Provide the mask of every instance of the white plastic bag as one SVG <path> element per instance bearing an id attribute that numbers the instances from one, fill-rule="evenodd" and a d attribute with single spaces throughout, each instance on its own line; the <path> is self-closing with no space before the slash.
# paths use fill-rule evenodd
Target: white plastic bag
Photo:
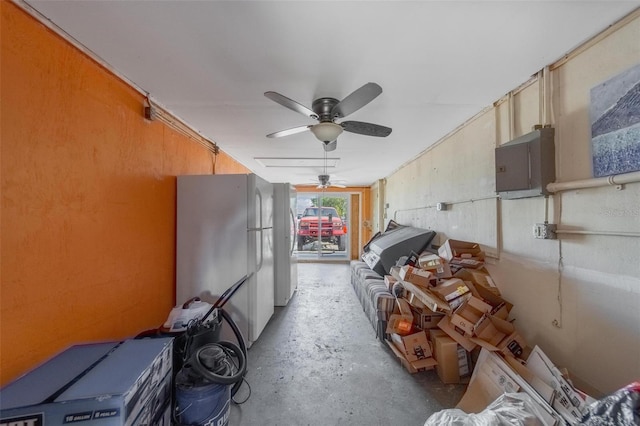
<path id="1" fill-rule="evenodd" d="M 448 409 L 435 413 L 429 417 L 425 423 L 425 426 L 544 426 L 543 416 L 537 403 L 527 393 L 505 393 L 499 397 L 482 412 L 475 414 L 468 414 L 459 409 Z"/>

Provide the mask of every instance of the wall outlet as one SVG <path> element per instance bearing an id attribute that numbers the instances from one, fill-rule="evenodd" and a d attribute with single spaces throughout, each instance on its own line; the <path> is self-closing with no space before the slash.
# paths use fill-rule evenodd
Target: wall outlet
<path id="1" fill-rule="evenodd" d="M 542 223 L 538 223 L 534 225 L 533 231 L 535 239 L 556 239 L 557 237 L 556 231 L 557 227 L 557 224 Z"/>

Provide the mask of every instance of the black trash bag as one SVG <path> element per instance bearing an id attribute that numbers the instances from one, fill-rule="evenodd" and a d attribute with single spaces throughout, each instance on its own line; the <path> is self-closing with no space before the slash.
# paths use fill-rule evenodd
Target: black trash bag
<path id="1" fill-rule="evenodd" d="M 635 382 L 587 406 L 581 424 L 591 426 L 635 426 L 640 425 L 640 382 Z"/>

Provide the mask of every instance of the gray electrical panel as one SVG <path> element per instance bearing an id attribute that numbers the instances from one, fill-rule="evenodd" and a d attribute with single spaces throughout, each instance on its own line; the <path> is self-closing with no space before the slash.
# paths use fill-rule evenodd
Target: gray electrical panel
<path id="1" fill-rule="evenodd" d="M 502 199 L 514 199 L 550 195 L 545 186 L 555 180 L 555 166 L 554 129 L 550 127 L 544 127 L 519 137 L 495 149 L 496 183 L 496 191 Z"/>

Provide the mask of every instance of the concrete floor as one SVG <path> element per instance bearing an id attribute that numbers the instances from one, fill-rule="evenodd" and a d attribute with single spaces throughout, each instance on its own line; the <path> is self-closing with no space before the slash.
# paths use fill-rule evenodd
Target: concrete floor
<path id="1" fill-rule="evenodd" d="M 350 284 L 350 269 L 348 264 L 304 263 L 298 265 L 299 277 L 298 290 L 286 308 L 278 308 L 261 336 L 249 350 L 247 380 L 251 388 L 251 396 L 243 405 L 232 404 L 229 425 L 423 425 L 431 413 L 454 406 L 463 394 L 465 385 L 442 385 L 434 370 L 410 375 L 400 364 L 388 347 L 378 340 Z M 242 400 L 247 394 L 247 386 L 243 385 L 236 395 L 236 400 Z"/>

